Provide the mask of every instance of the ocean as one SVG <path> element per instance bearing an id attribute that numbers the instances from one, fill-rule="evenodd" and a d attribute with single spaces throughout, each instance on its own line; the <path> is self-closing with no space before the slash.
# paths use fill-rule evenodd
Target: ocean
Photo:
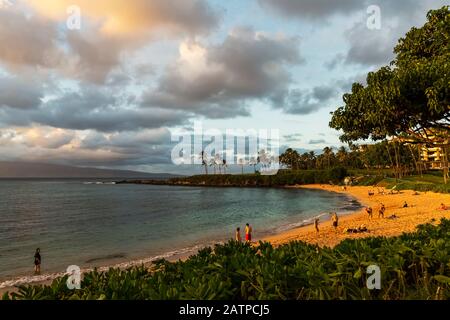
<path id="1" fill-rule="evenodd" d="M 99 180 L 73 180 L 17 179 L 13 180 L 0 180 L 0 287 L 37 280 L 33 275 L 34 252 L 39 246 L 42 257 L 42 279 L 50 279 L 65 271 L 69 265 L 77 265 L 83 269 L 121 264 L 133 261 L 147 262 L 160 257 L 168 258 L 181 254 L 195 253 L 201 247 L 223 242 L 233 238 L 236 227 L 244 228 L 247 222 L 252 225 L 255 239 L 310 223 L 318 216 L 327 219 L 329 211 L 336 211 L 344 214 L 360 208 L 357 202 L 345 195 L 316 190 L 295 189 L 190 187 L 114 184 Z"/>

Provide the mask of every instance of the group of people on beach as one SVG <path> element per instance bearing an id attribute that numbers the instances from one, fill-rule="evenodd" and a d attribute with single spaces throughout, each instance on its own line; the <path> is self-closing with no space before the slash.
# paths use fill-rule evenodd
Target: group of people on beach
<path id="1" fill-rule="evenodd" d="M 331 215 L 332 226 L 333 226 L 335 230 L 337 230 L 339 219 L 339 218 L 336 212 L 332 212 Z M 314 221 L 314 227 L 316 231 L 316 233 L 319 233 L 319 223 L 320 219 L 319 218 L 315 218 Z"/>
<path id="2" fill-rule="evenodd" d="M 384 216 L 386 209 L 385 205 L 382 202 L 378 211 L 378 218 L 384 218 Z M 371 207 L 366 207 L 365 209 L 369 219 L 370 221 L 373 217 L 373 208 Z"/>
<path id="3" fill-rule="evenodd" d="M 249 223 L 247 223 L 245 229 L 245 242 L 249 243 L 250 242 L 252 241 L 252 228 Z M 240 227 L 236 228 L 235 239 L 237 242 L 242 242 Z"/>

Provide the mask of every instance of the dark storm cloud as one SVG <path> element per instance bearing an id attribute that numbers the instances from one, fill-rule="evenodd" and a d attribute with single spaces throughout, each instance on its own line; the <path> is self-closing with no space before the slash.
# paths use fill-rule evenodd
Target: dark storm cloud
<path id="1" fill-rule="evenodd" d="M 285 94 L 291 82 L 291 77 L 288 71 L 288 67 L 302 62 L 298 47 L 299 39 L 270 35 L 256 32 L 248 28 L 238 28 L 233 30 L 221 44 L 209 47 L 203 47 L 196 43 L 186 44 L 187 49 L 199 55 L 196 61 L 185 62 L 182 55 L 179 61 L 168 68 L 160 80 L 157 88 L 149 91 L 143 96 L 143 105 L 188 110 L 212 118 L 230 118 L 239 115 L 247 115 L 246 103 L 252 100 L 260 100 L 275 101 Z M 194 70 L 189 73 L 184 70 Z"/>
<path id="2" fill-rule="evenodd" d="M 20 110 L 0 110 L 0 122 L 4 124 L 23 126 L 27 126 L 34 123 L 58 128 L 82 130 L 91 129 L 105 132 L 124 131 L 133 131 L 145 128 L 158 128 L 164 126 L 172 126 L 181 124 L 187 121 L 189 114 L 174 110 L 166 110 L 159 108 L 150 108 L 142 109 L 136 106 L 124 104 L 120 91 L 117 97 L 110 90 L 103 90 L 98 87 L 87 86 L 78 91 L 66 93 L 59 97 L 42 104 L 39 108 L 28 111 Z"/>
<path id="3" fill-rule="evenodd" d="M 283 111 L 290 114 L 295 114 L 304 115 L 312 113 L 317 111 L 320 109 L 328 106 L 328 104 L 332 98 L 336 97 L 339 92 L 338 88 L 333 84 L 331 85 L 327 85 L 315 87 L 311 90 L 307 90 L 295 89 L 290 91 L 283 106 Z"/>
<path id="4" fill-rule="evenodd" d="M 43 98 L 43 90 L 42 86 L 37 83 L 33 81 L 26 81 L 23 79 L 15 77 L 0 77 L 0 107 L 7 107 L 21 109 L 27 109 L 38 108 L 41 103 L 41 99 Z"/>

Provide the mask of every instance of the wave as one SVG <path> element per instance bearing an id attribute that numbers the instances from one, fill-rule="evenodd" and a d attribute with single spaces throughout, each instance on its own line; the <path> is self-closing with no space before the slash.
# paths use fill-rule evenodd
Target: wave
<path id="1" fill-rule="evenodd" d="M 81 269 L 81 273 L 87 273 L 93 271 L 96 269 L 101 272 L 107 271 L 112 268 L 126 269 L 135 266 L 147 265 L 161 259 L 166 259 L 170 260 L 170 258 L 179 257 L 181 258 L 187 255 L 191 255 L 195 254 L 200 250 L 206 247 L 214 246 L 216 244 L 223 244 L 223 242 L 218 241 L 205 244 L 201 244 L 167 252 L 162 254 L 140 259 L 120 263 L 116 264 L 103 266 L 95 268 L 94 267 Z M 69 275 L 67 272 L 56 272 L 52 273 L 48 273 L 40 275 L 26 276 L 18 277 L 0 282 L 0 289 L 8 288 L 17 286 L 50 281 Z M 108 257 L 101 257 L 89 260 L 90 261 L 97 261 L 106 259 Z M 118 255 L 111 256 L 108 258 L 117 257 Z"/>
<path id="2" fill-rule="evenodd" d="M 291 223 L 286 225 L 284 225 L 275 229 L 274 234 L 279 233 L 297 228 L 313 224 L 315 219 L 320 218 L 325 216 L 329 216 L 329 213 L 321 213 L 317 215 L 303 220 L 298 222 Z"/>

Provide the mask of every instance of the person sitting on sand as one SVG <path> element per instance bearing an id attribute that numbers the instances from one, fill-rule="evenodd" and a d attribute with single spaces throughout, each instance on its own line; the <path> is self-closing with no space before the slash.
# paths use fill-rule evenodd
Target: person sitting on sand
<path id="1" fill-rule="evenodd" d="M 379 211 L 378 218 L 384 218 L 384 214 L 386 209 L 383 203 L 382 203 L 380 208 Z"/>
<path id="2" fill-rule="evenodd" d="M 245 233 L 245 238 L 246 242 L 251 242 L 252 240 L 252 228 L 249 224 L 249 223 L 246 224 Z"/>
<path id="3" fill-rule="evenodd" d="M 331 220 L 332 220 L 332 224 L 335 230 L 337 229 L 338 225 L 338 220 L 339 220 L 338 216 L 336 212 L 335 211 L 332 215 Z"/>
<path id="4" fill-rule="evenodd" d="M 35 270 L 35 274 L 40 274 L 41 268 L 41 261 L 40 248 L 37 248 L 35 252 L 34 258 Z"/>
<path id="5" fill-rule="evenodd" d="M 242 241 L 241 236 L 240 230 L 239 226 L 236 230 L 235 236 L 235 240 L 240 243 Z"/>
<path id="6" fill-rule="evenodd" d="M 408 205 L 406 201 L 405 201 L 403 205 L 403 208 L 408 208 Z"/>
<path id="7" fill-rule="evenodd" d="M 445 203 L 441 203 L 439 210 L 449 210 L 449 207 L 445 205 L 443 204 Z"/>
<path id="8" fill-rule="evenodd" d="M 316 218 L 314 221 L 314 226 L 317 233 L 319 233 L 319 218 Z"/>
<path id="9" fill-rule="evenodd" d="M 371 220 L 373 216 L 373 209 L 370 207 L 366 207 L 366 211 L 368 215 L 368 218 Z"/>

